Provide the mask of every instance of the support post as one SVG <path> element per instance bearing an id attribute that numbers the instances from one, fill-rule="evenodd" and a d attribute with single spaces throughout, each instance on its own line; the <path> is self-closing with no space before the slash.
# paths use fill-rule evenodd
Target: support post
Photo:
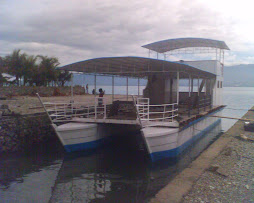
<path id="1" fill-rule="evenodd" d="M 207 97 L 206 98 L 207 94 L 206 96 L 207 92 L 206 88 L 205 88 L 205 92 L 204 101 L 205 101 L 204 110 L 206 110 L 207 100 L 206 101 Z M 203 79 L 205 80 L 205 87 L 206 87 L 207 83 L 206 85 L 207 82 L 207 79 Z"/>
<path id="2" fill-rule="evenodd" d="M 94 78 L 94 84 L 95 92 L 94 96 L 95 100 L 95 119 L 97 119 L 97 107 L 96 94 L 96 86 L 97 80 L 96 82 L 97 78 L 97 76 L 95 73 Z"/>
<path id="3" fill-rule="evenodd" d="M 210 111 L 212 108 L 212 99 L 213 94 L 212 90 L 213 92 L 212 83 L 212 79 L 210 79 L 209 82 L 209 89 L 210 103 Z"/>
<path id="4" fill-rule="evenodd" d="M 112 76 L 112 104 L 114 100 L 114 76 Z"/>
<path id="5" fill-rule="evenodd" d="M 73 103 L 73 72 L 71 75 L 71 103 Z"/>
<path id="6" fill-rule="evenodd" d="M 140 79 L 138 77 L 138 98 L 140 95 Z"/>
<path id="7" fill-rule="evenodd" d="M 189 92 L 188 105 L 188 115 L 190 118 L 190 111 L 191 97 L 191 75 L 189 75 Z"/>
<path id="8" fill-rule="evenodd" d="M 73 115 L 73 105 L 74 101 L 73 90 L 73 72 L 71 75 L 71 103 L 70 101 L 71 105 L 71 111 Z"/>
<path id="9" fill-rule="evenodd" d="M 191 113 L 193 106 L 193 83 L 194 79 L 192 77 L 191 79 L 191 91 L 190 104 L 189 103 L 190 107 L 190 108 L 189 112 L 190 110 L 189 115 L 191 115 Z"/>
<path id="10" fill-rule="evenodd" d="M 200 87 L 199 88 L 200 85 L 199 78 L 198 76 L 198 94 L 197 92 L 198 96 L 197 104 L 198 108 L 198 114 L 200 112 L 199 108 L 200 100 L 200 95 L 199 91 Z"/>
<path id="11" fill-rule="evenodd" d="M 127 78 L 127 102 L 128 100 L 128 76 Z"/>
<path id="12" fill-rule="evenodd" d="M 179 103 L 179 71 L 177 71 L 177 106 Z"/>
<path id="13" fill-rule="evenodd" d="M 95 98 L 96 96 L 96 86 L 97 80 L 96 82 L 97 77 L 95 73 L 94 78 L 94 84 L 95 94 Z"/>

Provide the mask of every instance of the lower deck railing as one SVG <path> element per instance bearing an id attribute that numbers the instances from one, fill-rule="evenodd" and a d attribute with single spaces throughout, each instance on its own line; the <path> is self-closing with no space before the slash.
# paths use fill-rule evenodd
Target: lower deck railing
<path id="1" fill-rule="evenodd" d="M 59 122 L 71 120 L 72 118 L 77 117 L 93 119 L 121 119 L 123 120 L 127 119 L 128 112 L 123 111 L 121 117 L 119 118 L 119 115 L 115 117 L 110 116 L 110 110 L 114 109 L 114 105 L 107 103 L 106 98 L 102 97 L 95 97 L 94 104 L 92 105 L 85 102 L 76 102 L 78 103 L 70 102 L 42 102 L 39 96 L 39 98 L 44 108 L 52 121 L 53 122 Z M 169 104 L 151 105 L 149 98 L 135 98 L 133 104 L 136 108 L 136 115 L 135 112 L 135 107 L 133 111 L 134 114 L 131 113 L 133 120 L 139 119 L 141 126 L 143 121 L 146 122 L 174 122 L 176 117 L 178 116 L 178 107 L 177 103 Z"/>
<path id="2" fill-rule="evenodd" d="M 70 120 L 74 117 L 79 117 L 95 119 L 105 119 L 107 116 L 107 107 L 106 98 L 100 97 L 96 97 L 94 103 L 94 105 L 89 104 L 86 102 L 70 102 L 66 103 L 60 102 L 44 102 L 43 104 L 45 109 L 53 122 L 61 121 L 66 120 Z"/>
<path id="3" fill-rule="evenodd" d="M 148 98 L 137 98 L 136 100 L 136 104 L 137 112 L 141 121 L 157 121 L 170 122 L 174 122 L 176 117 L 178 116 L 178 105 L 177 103 L 167 104 L 159 104 L 154 105 L 150 104 L 150 99 Z"/>

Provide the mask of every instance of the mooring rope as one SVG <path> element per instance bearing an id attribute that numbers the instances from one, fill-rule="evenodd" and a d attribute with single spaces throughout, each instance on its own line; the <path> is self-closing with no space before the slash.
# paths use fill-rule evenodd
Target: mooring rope
<path id="1" fill-rule="evenodd" d="M 254 109 L 241 109 L 233 108 L 229 108 L 225 107 L 224 109 L 237 110 L 250 111 L 254 111 Z"/>

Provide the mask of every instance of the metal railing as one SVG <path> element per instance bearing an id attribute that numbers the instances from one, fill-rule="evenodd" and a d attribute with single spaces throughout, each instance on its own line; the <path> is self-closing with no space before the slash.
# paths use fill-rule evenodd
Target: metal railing
<path id="1" fill-rule="evenodd" d="M 178 116 L 178 104 L 176 103 L 169 104 L 165 104 L 151 105 L 150 102 L 149 98 L 137 98 L 136 100 L 136 104 L 137 112 L 141 121 L 161 121 L 174 122 L 174 118 Z"/>
<path id="2" fill-rule="evenodd" d="M 43 102 L 44 107 L 53 122 L 54 121 L 70 120 L 74 117 L 79 117 L 95 119 L 105 119 L 107 116 L 107 107 L 106 98 L 100 97 L 95 97 L 94 104 L 95 105 L 92 105 L 87 102 L 70 102 L 66 103 L 60 102 Z"/>

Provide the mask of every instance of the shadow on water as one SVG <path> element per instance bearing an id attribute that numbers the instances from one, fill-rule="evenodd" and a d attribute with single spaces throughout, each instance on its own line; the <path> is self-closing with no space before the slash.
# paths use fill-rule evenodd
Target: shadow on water
<path id="1" fill-rule="evenodd" d="M 143 202 L 147 202 L 151 198 L 162 188 L 169 183 L 171 179 L 188 165 L 221 134 L 221 123 L 219 122 L 213 129 L 204 136 L 197 140 L 176 159 L 169 159 L 154 163 L 150 162 L 144 149 L 141 144 L 137 145 L 135 149 L 131 149 L 126 146 L 134 146 L 125 143 L 131 142 L 128 135 L 128 140 L 123 136 L 113 139 L 114 141 L 109 147 L 99 150 L 95 153 L 91 154 L 83 153 L 76 153 L 70 154 L 64 158 L 62 165 L 57 177 L 52 191 L 51 202 L 62 202 L 63 200 L 69 202 Z M 138 136 L 134 135 L 133 138 Z"/>

